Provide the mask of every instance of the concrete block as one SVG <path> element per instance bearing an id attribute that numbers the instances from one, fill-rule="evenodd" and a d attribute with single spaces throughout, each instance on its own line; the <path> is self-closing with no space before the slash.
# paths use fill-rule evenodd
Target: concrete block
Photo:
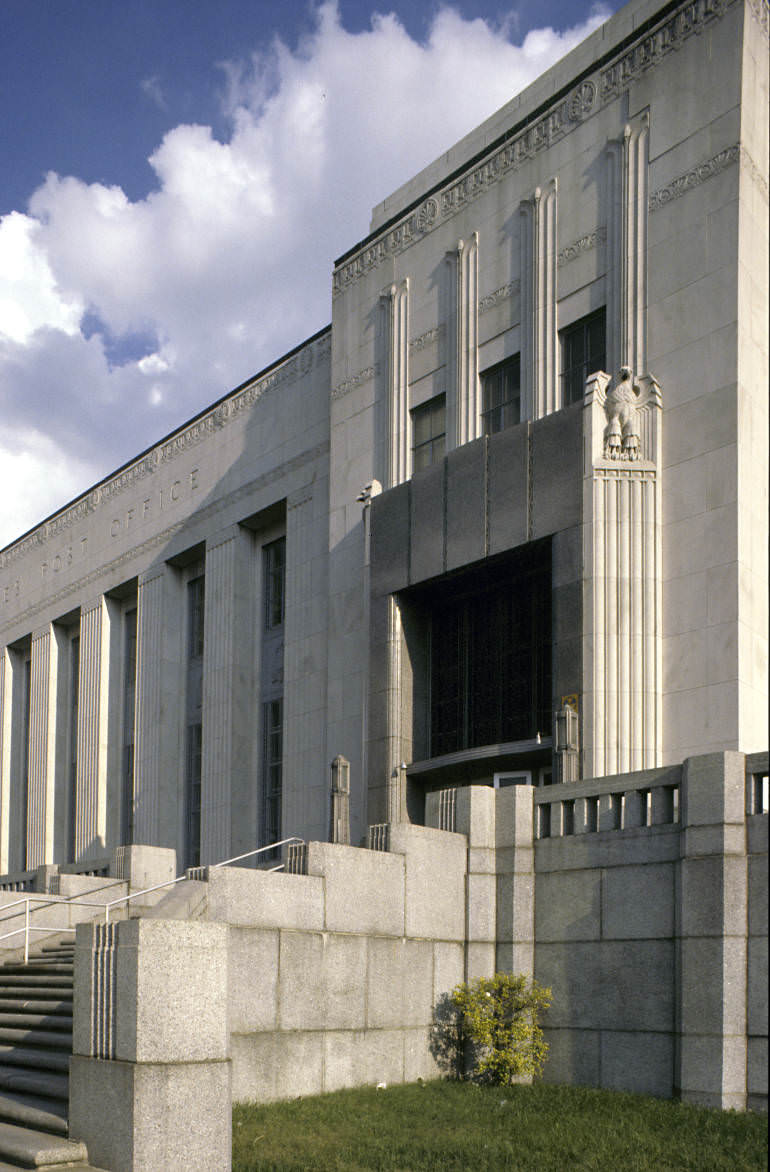
<path id="1" fill-rule="evenodd" d="M 410 521 L 410 582 L 415 583 L 442 573 L 444 569 L 444 460 L 415 474 L 410 483 L 411 516 Z"/>
<path id="2" fill-rule="evenodd" d="M 267 1102 L 307 1095 L 321 1094 L 323 1087 L 323 1036 L 321 1032 L 299 1031 L 273 1031 L 243 1035 L 233 1034 L 231 1038 L 232 1078 L 232 1102 Z"/>
<path id="3" fill-rule="evenodd" d="M 383 935 L 404 936 L 405 864 L 402 856 L 338 844 L 309 842 L 307 857 L 307 875 L 323 877 L 325 892 L 325 929 L 334 932 L 357 932 Z"/>
<path id="4" fill-rule="evenodd" d="M 747 1049 L 745 1036 L 724 1038 L 700 1035 L 681 1039 L 679 1086 L 682 1100 L 714 1108 L 744 1110 L 746 1103 L 746 1077 Z"/>
<path id="5" fill-rule="evenodd" d="M 512 941 L 521 942 L 534 940 L 535 926 L 535 875 L 523 874 L 504 874 L 497 877 L 496 903 L 497 917 L 496 934 L 498 941 Z"/>
<path id="6" fill-rule="evenodd" d="M 404 1053 L 404 1083 L 415 1083 L 418 1079 L 429 1080 L 436 1079 L 444 1073 L 437 1063 L 431 1048 L 431 1038 L 429 1032 L 424 1029 L 409 1029 L 403 1031 Z"/>
<path id="7" fill-rule="evenodd" d="M 513 941 L 496 943 L 495 964 L 495 971 L 522 974 L 529 976 L 534 973 L 534 960 L 535 950 L 534 941 Z"/>
<path id="8" fill-rule="evenodd" d="M 681 935 L 686 936 L 721 936 L 725 933 L 745 933 L 747 906 L 746 866 L 744 858 L 711 856 L 702 858 L 684 858 L 681 864 Z"/>
<path id="9" fill-rule="evenodd" d="M 515 547 L 527 541 L 527 424 L 522 424 L 504 430 L 488 438 L 489 554 L 496 553 Z"/>
<path id="10" fill-rule="evenodd" d="M 433 953 L 434 945 L 431 941 L 406 939 L 404 943 L 404 1005 L 402 1025 L 406 1027 L 427 1027 L 431 1021 L 433 1005 Z"/>
<path id="11" fill-rule="evenodd" d="M 466 946 L 466 980 L 470 981 L 480 978 L 487 978 L 494 975 L 496 962 L 496 947 L 494 942 L 469 942 Z"/>
<path id="12" fill-rule="evenodd" d="M 467 911 L 466 936 L 468 941 L 479 941 L 494 942 L 496 935 L 496 878 L 494 874 L 467 874 Z"/>
<path id="13" fill-rule="evenodd" d="M 436 1005 L 444 994 L 451 992 L 456 986 L 464 980 L 464 948 L 462 944 L 437 942 L 433 944 L 433 1004 Z"/>
<path id="14" fill-rule="evenodd" d="M 347 1029 L 363 1029 L 365 1022 L 366 962 L 366 941 L 365 937 L 293 932 L 281 932 L 279 960 L 279 1022 L 282 1030 Z"/>
<path id="15" fill-rule="evenodd" d="M 598 940 L 601 932 L 600 914 L 601 906 L 601 871 L 572 871 L 565 873 L 538 874 L 536 881 L 535 934 L 537 941 Z"/>
<path id="16" fill-rule="evenodd" d="M 324 1093 L 346 1087 L 380 1083 L 400 1083 L 404 1081 L 404 1049 L 403 1032 L 398 1030 L 332 1031 L 323 1034 L 324 1060 Z"/>
<path id="17" fill-rule="evenodd" d="M 600 1082 L 600 1033 L 596 1030 L 543 1028 L 544 1038 L 549 1048 L 543 1075 L 543 1081 L 548 1083 L 598 1086 Z"/>
<path id="18" fill-rule="evenodd" d="M 714 824 L 716 825 L 689 827 L 685 828 L 682 835 L 682 856 L 688 858 L 708 856 L 739 855 L 744 854 L 745 838 L 745 826 L 734 824 Z"/>
<path id="19" fill-rule="evenodd" d="M 70 1136 L 86 1143 L 92 1164 L 120 1172 L 195 1172 L 228 1172 L 231 1165 L 231 1073 L 229 1061 L 168 1064 L 112 1062 L 74 1055 L 70 1075 Z"/>
<path id="20" fill-rule="evenodd" d="M 497 853 L 494 848 L 474 848 L 470 847 L 468 851 L 468 869 L 469 873 L 483 874 L 494 876 L 497 871 Z"/>
<path id="21" fill-rule="evenodd" d="M 674 942 L 653 941 L 537 943 L 535 973 L 538 982 L 552 988 L 553 1000 L 545 1019 L 549 1027 L 592 1029 L 613 1028 L 626 1031 L 638 1030 L 660 1032 L 671 1031 L 674 1027 Z"/>
<path id="22" fill-rule="evenodd" d="M 767 1034 L 768 1028 L 768 942 L 767 935 L 748 938 L 747 1016 L 747 1033 L 752 1034 Z"/>
<path id="23" fill-rule="evenodd" d="M 764 1110 L 767 1110 L 768 1078 L 768 1041 L 766 1037 L 749 1037 L 747 1053 L 747 1093 L 753 1096 L 764 1096 Z"/>
<path id="24" fill-rule="evenodd" d="M 510 846 L 521 848 L 533 847 L 534 805 L 534 787 L 516 785 L 494 791 L 496 807 L 495 820 L 495 844 L 498 849 Z"/>
<path id="25" fill-rule="evenodd" d="M 177 876 L 175 849 L 140 845 L 129 845 L 118 848 L 113 853 L 112 871 L 119 878 L 129 883 L 131 890 L 141 890 L 159 884 L 168 882 Z"/>
<path id="26" fill-rule="evenodd" d="M 367 942 L 367 973 L 366 1028 L 371 1029 L 400 1028 L 403 1023 L 406 993 L 405 986 L 405 943 L 404 939 L 370 938 Z M 432 994 L 432 955 L 427 960 L 431 984 L 428 995 Z"/>
<path id="27" fill-rule="evenodd" d="M 682 826 L 703 826 L 721 823 L 735 823 L 743 825 L 745 817 L 745 760 L 743 754 L 735 752 L 723 752 L 688 758 L 685 762 L 682 781 Z"/>
<path id="28" fill-rule="evenodd" d="M 238 925 L 264 928 L 284 928 L 322 930 L 324 925 L 323 884 L 320 878 L 276 872 L 249 871 L 243 868 L 227 867 L 210 872 L 208 911 L 210 919 Z"/>
<path id="29" fill-rule="evenodd" d="M 744 1033 L 746 1016 L 746 969 L 747 951 L 745 938 L 716 939 L 712 938 L 684 939 L 680 942 L 681 964 L 681 1008 L 680 1013 L 682 1034 L 712 1034 L 716 1035 Z"/>
<path id="30" fill-rule="evenodd" d="M 463 941 L 465 929 L 465 879 L 467 852 L 466 837 L 461 835 L 400 823 L 391 825 L 390 840 L 390 852 L 406 856 L 406 935 L 412 937 Z"/>
<path id="31" fill-rule="evenodd" d="M 446 461 L 446 568 L 450 570 L 482 559 L 486 553 L 486 439 L 479 439 L 449 452 Z"/>
<path id="32" fill-rule="evenodd" d="M 456 807 L 456 821 L 455 828 L 458 833 L 467 835 L 469 848 L 494 848 L 496 844 L 495 827 L 496 791 L 490 786 L 467 786 L 458 788 L 455 795 Z"/>
<path id="33" fill-rule="evenodd" d="M 126 1061 L 146 1063 L 203 1062 L 226 1058 L 228 1054 L 227 1007 L 227 928 L 226 924 L 143 919 L 125 921 L 119 924 L 116 972 L 113 994 L 116 1003 L 115 1026 L 115 1057 Z"/>
<path id="34" fill-rule="evenodd" d="M 603 872 L 601 936 L 605 939 L 620 939 L 670 937 L 674 932 L 674 885 L 675 863 L 611 868 Z"/>
<path id="35" fill-rule="evenodd" d="M 637 1032 L 601 1031 L 601 1087 L 666 1098 L 672 1097 L 674 1090 L 674 1038 L 671 1034 Z"/>
<path id="36" fill-rule="evenodd" d="M 279 934 L 277 930 L 270 930 L 230 927 L 228 935 L 228 1007 L 229 1029 L 232 1033 L 241 1034 L 277 1029 L 277 982 L 278 976 Z"/>
<path id="37" fill-rule="evenodd" d="M 767 932 L 768 918 L 768 858 L 766 854 L 749 856 L 747 861 L 748 871 L 748 928 L 750 936 Z"/>
<path id="38" fill-rule="evenodd" d="M 403 535 L 408 532 L 409 516 L 409 483 L 404 483 L 382 493 L 371 500 L 371 586 L 374 594 L 387 595 L 405 587 L 408 583 L 408 547 Z"/>

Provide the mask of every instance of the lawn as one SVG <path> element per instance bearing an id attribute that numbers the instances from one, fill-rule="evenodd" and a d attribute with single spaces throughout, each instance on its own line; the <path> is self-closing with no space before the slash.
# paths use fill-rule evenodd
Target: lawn
<path id="1" fill-rule="evenodd" d="M 767 1168 L 767 1120 L 765 1116 L 714 1111 L 674 1102 L 615 1092 L 541 1084 L 499 1088 L 457 1082 L 439 1081 L 383 1089 L 363 1088 L 269 1105 L 239 1105 L 233 1112 L 233 1172 L 318 1172 L 372 1170 L 384 1172 L 455 1172 L 472 1168 L 473 1172 L 593 1170 L 604 1172 L 661 1172 L 686 1169 L 695 1172 L 734 1172 Z"/>

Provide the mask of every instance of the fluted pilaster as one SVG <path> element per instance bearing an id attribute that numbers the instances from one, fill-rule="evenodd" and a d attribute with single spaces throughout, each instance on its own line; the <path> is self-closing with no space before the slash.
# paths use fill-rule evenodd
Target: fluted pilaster
<path id="1" fill-rule="evenodd" d="M 30 869 L 53 861 L 56 708 L 58 649 L 51 626 L 47 626 L 32 636 L 31 649 L 30 715 L 29 730 L 27 824 L 26 831 L 26 865 Z"/>
<path id="2" fill-rule="evenodd" d="M 649 126 L 649 112 L 645 111 L 624 127 L 623 139 L 608 144 L 607 152 L 610 201 L 608 224 L 608 271 L 607 362 L 610 370 L 617 370 L 623 364 L 635 371 L 646 371 L 647 245 Z"/>
<path id="3" fill-rule="evenodd" d="M 556 410 L 560 406 L 557 375 L 558 359 L 558 342 L 556 312 L 557 236 L 557 180 L 553 177 L 542 189 L 537 187 L 532 198 L 520 203 L 521 229 L 521 323 L 522 418 L 538 419 Z"/>
<path id="4" fill-rule="evenodd" d="M 163 615 L 164 574 L 168 571 L 164 568 L 139 579 L 137 603 L 137 670 L 135 716 L 134 781 L 134 837 L 136 842 L 149 845 L 159 845 L 159 796 L 160 792 L 162 723 L 160 719 L 162 679 Z"/>
<path id="5" fill-rule="evenodd" d="M 87 858 L 104 850 L 107 844 L 107 774 L 110 618 L 106 599 L 101 596 L 81 610 L 78 704 L 78 735 L 76 780 L 75 859 Z"/>
<path id="6" fill-rule="evenodd" d="M 11 795 L 11 741 L 12 719 L 12 667 L 8 648 L 1 648 L 0 653 L 0 873 L 7 873 L 10 868 L 9 855 L 9 838 Z"/>
<path id="7" fill-rule="evenodd" d="M 409 476 L 408 360 L 409 306 L 409 283 L 407 278 L 390 288 L 382 299 L 386 320 L 388 367 L 387 391 L 388 399 L 388 488 L 404 482 Z"/>
<path id="8" fill-rule="evenodd" d="M 455 295 L 455 353 L 456 417 L 455 434 L 457 447 L 479 437 L 481 430 L 481 412 L 478 365 L 478 232 L 474 232 L 468 240 L 458 242 L 455 256 L 456 270 Z"/>

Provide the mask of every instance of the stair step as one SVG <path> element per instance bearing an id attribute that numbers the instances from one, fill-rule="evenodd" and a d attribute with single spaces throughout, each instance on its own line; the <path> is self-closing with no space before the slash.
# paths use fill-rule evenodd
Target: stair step
<path id="1" fill-rule="evenodd" d="M 60 1050 L 53 1051 L 31 1047 L 0 1045 L 0 1066 L 18 1066 L 40 1070 L 53 1070 L 67 1073 L 69 1069 L 69 1052 Z"/>
<path id="2" fill-rule="evenodd" d="M 59 1100 L 29 1094 L 12 1092 L 0 1092 L 0 1120 L 67 1137 L 67 1106 Z"/>
<path id="3" fill-rule="evenodd" d="M 44 1166 L 59 1167 L 77 1162 L 87 1163 L 88 1158 L 85 1145 L 39 1131 L 7 1123 L 0 1123 L 0 1158 L 25 1168 L 40 1168 Z"/>
<path id="4" fill-rule="evenodd" d="M 72 1041 L 71 1033 L 47 1031 L 32 1029 L 15 1029 L 8 1027 L 0 1027 L 0 1043 L 16 1043 L 24 1045 L 49 1046 L 59 1049 L 71 1050 Z"/>
<path id="5" fill-rule="evenodd" d="M 9 976 L 21 976 L 26 975 L 33 976 L 42 976 L 48 979 L 50 974 L 65 974 L 71 976 L 74 968 L 73 963 L 57 960 L 49 962 L 31 962 L 27 965 L 21 964 L 4 964 L 0 970 L 0 977 L 5 983 Z"/>
<path id="6" fill-rule="evenodd" d="M 72 1015 L 21 1013 L 14 1013 L 0 1012 L 0 1027 L 25 1028 L 39 1028 L 57 1031 L 72 1032 Z"/>
<path id="7" fill-rule="evenodd" d="M 0 1013 L 22 1013 L 26 1012 L 59 1015 L 72 1018 L 72 1001 L 57 999 L 44 1000 L 21 998 L 0 998 Z"/>
<path id="8" fill-rule="evenodd" d="M 43 1098 L 63 1100 L 65 1104 L 68 1102 L 69 1082 L 67 1074 L 32 1070 L 21 1067 L 11 1068 L 0 1068 L 0 1094 L 7 1091 L 38 1096 Z"/>
<path id="9" fill-rule="evenodd" d="M 73 980 L 72 975 L 66 976 L 56 974 L 45 977 L 39 974 L 26 976 L 13 975 L 8 979 L 4 974 L 0 974 L 0 996 L 18 996 L 20 992 L 30 996 L 49 994 L 54 989 L 58 991 L 55 995 L 64 996 L 71 995 Z"/>

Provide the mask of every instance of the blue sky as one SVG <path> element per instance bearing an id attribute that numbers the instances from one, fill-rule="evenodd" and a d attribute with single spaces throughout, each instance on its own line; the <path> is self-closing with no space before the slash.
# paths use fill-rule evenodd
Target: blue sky
<path id="1" fill-rule="evenodd" d="M 537 76 L 619 6 L 618 0 L 523 0 L 513 5 L 462 0 L 450 8 L 434 3 L 394 3 L 216 0 L 1 0 L 0 15 L 0 505 L 0 547 L 118 465 L 329 321 L 331 261 L 367 232 L 370 208 Z"/>

